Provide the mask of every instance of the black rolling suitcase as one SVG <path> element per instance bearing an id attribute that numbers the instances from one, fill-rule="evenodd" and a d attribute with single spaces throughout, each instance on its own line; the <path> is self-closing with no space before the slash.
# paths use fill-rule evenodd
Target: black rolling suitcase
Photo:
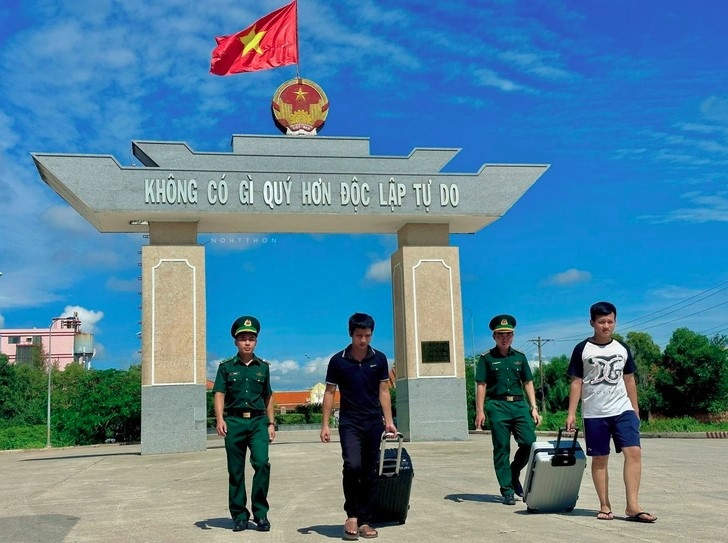
<path id="1" fill-rule="evenodd" d="M 377 476 L 373 484 L 371 502 L 373 523 L 395 523 L 404 524 L 407 517 L 414 473 L 410 457 L 407 451 L 403 446 L 403 435 L 399 432 L 395 438 L 389 439 L 383 434 L 380 446 L 380 456 Z M 387 443 L 397 441 L 397 447 L 388 447 Z"/>

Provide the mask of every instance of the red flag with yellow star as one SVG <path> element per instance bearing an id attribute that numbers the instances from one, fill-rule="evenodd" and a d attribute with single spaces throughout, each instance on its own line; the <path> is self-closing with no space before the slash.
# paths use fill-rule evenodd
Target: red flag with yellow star
<path id="1" fill-rule="evenodd" d="M 216 37 L 217 46 L 212 52 L 210 72 L 221 76 L 267 69 L 298 63 L 297 22 L 297 11 L 296 0 L 293 2 L 263 17 L 247 28 L 233 35 Z"/>

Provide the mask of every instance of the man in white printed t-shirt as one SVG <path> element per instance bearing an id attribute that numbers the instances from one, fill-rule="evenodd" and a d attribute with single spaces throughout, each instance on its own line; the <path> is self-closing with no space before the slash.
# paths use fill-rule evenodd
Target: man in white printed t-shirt
<path id="1" fill-rule="evenodd" d="M 574 430 L 577 409 L 580 399 L 582 403 L 582 412 L 587 455 L 591 457 L 592 478 L 600 503 L 597 520 L 614 520 L 608 490 L 608 463 L 610 451 L 610 439 L 614 440 L 615 450 L 624 454 L 624 477 L 626 494 L 626 520 L 644 523 L 653 523 L 658 518 L 640 508 L 638 499 L 642 465 L 641 456 L 639 411 L 635 378 L 636 366 L 628 346 L 612 337 L 616 322 L 617 307 L 608 302 L 598 302 L 590 307 L 590 324 L 594 330 L 594 335 L 576 345 L 572 354 L 568 371 L 571 381 L 568 414 L 566 424 L 567 429 Z"/>

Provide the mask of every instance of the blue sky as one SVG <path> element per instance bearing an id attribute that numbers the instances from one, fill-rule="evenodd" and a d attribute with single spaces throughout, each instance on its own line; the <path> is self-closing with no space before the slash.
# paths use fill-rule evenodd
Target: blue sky
<path id="1" fill-rule="evenodd" d="M 510 312 L 519 320 L 514 346 L 535 358 L 535 337 L 545 338 L 544 357 L 570 353 L 575 343 L 589 334 L 588 306 L 605 298 L 619 307 L 618 331 L 642 330 L 664 348 L 674 329 L 683 326 L 704 334 L 728 333 L 728 253 L 726 249 L 728 207 L 728 38 L 724 28 L 728 7 L 714 1 L 454 1 L 434 3 L 377 0 L 299 1 L 300 74 L 318 83 L 329 96 L 330 111 L 322 136 L 369 137 L 372 155 L 406 156 L 416 147 L 462 148 L 445 171 L 474 173 L 485 163 L 532 163 L 552 166 L 503 218 L 474 235 L 453 235 L 450 242 L 460 249 L 466 354 L 493 346 L 487 324 L 495 313 Z M 147 241 L 137 235 L 100 234 L 40 180 L 29 153 L 113 154 L 122 165 L 132 165 L 131 140 L 185 141 L 197 152 L 228 152 L 231 134 L 279 135 L 271 120 L 270 101 L 277 86 L 296 75 L 294 66 L 221 78 L 208 73 L 215 36 L 238 32 L 286 0 L 193 2 L 167 0 L 122 2 L 25 0 L 4 2 L 0 8 L 0 319 L 0 328 L 47 327 L 51 319 L 78 310 L 86 331 L 96 334 L 96 368 L 125 368 L 140 361 L 140 249 Z M 348 343 L 346 320 L 353 311 L 371 312 L 377 322 L 373 345 L 393 357 L 392 309 L 389 258 L 396 248 L 395 235 L 296 235 L 265 232 L 245 236 L 199 235 L 206 247 L 208 375 L 213 376 L 218 360 L 235 353 L 228 327 L 239 314 L 254 313 L 263 323 L 257 353 L 271 362 L 276 389 L 305 389 L 322 380 L 329 355 Z"/>

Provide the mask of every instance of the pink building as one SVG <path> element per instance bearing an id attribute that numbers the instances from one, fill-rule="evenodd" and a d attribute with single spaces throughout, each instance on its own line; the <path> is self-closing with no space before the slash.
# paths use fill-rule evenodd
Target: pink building
<path id="1" fill-rule="evenodd" d="M 8 357 L 10 363 L 21 364 L 28 364 L 32 362 L 33 347 L 39 345 L 52 363 L 60 369 L 64 369 L 69 363 L 78 362 L 88 367 L 94 354 L 93 343 L 93 335 L 81 332 L 81 322 L 75 313 L 73 317 L 55 318 L 49 328 L 9 329 L 0 329 L 0 352 Z"/>

